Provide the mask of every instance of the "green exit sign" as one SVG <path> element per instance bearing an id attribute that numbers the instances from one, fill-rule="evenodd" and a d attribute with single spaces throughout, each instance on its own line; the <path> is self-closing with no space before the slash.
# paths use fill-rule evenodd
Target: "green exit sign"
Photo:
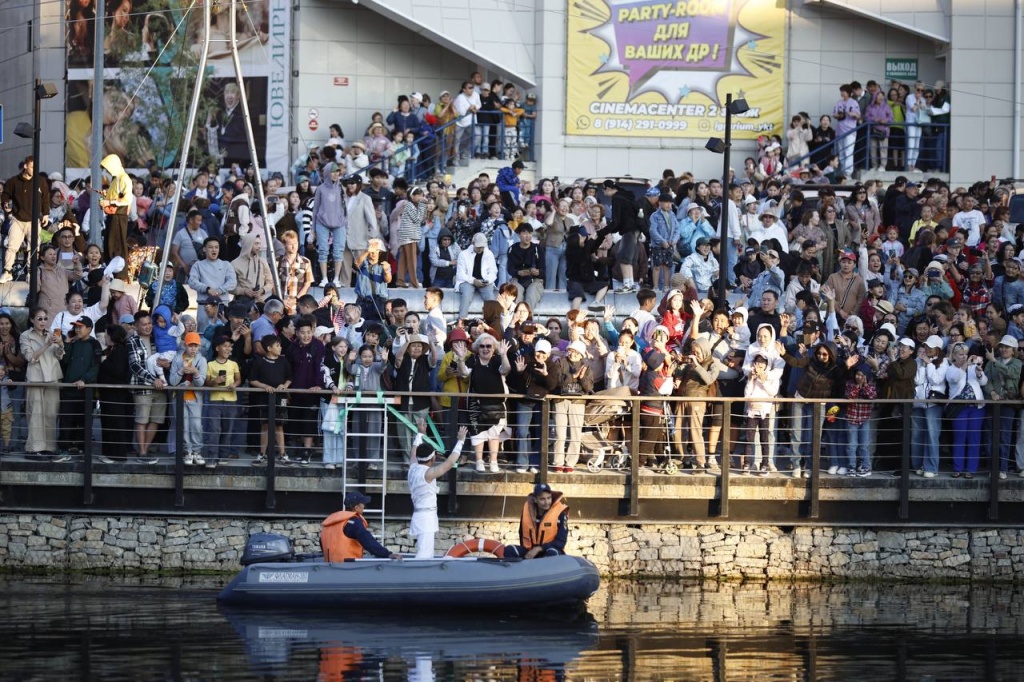
<path id="1" fill-rule="evenodd" d="M 886 58 L 885 63 L 885 76 L 886 80 L 918 80 L 918 59 L 898 58 Z"/>

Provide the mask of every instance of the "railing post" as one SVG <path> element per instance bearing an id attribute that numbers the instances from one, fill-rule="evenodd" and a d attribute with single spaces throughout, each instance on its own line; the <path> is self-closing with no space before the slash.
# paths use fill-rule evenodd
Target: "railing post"
<path id="1" fill-rule="evenodd" d="M 185 507 L 183 486 L 184 472 L 183 454 L 185 450 L 184 445 L 184 391 L 176 390 L 172 392 L 175 418 L 174 423 L 175 449 L 174 455 L 175 461 L 175 499 L 174 506 L 179 507 Z"/>
<path id="2" fill-rule="evenodd" d="M 731 425 L 731 400 L 727 400 L 721 403 L 723 412 L 722 419 L 722 429 L 720 438 L 721 446 L 721 459 L 720 464 L 721 478 L 719 518 L 729 518 L 729 485 L 730 481 L 731 447 L 730 435 Z"/>
<path id="3" fill-rule="evenodd" d="M 276 492 L 275 488 L 276 464 L 275 452 L 276 446 L 276 415 L 277 393 L 262 393 L 263 399 L 269 403 L 268 418 L 267 444 L 264 453 L 267 463 L 266 488 L 266 495 L 265 508 L 270 509 L 276 509 Z"/>
<path id="4" fill-rule="evenodd" d="M 541 404 L 541 447 L 540 451 L 541 457 L 539 480 L 542 483 L 547 483 L 549 474 L 549 463 L 550 441 L 549 435 L 550 425 L 550 399 L 546 397 Z"/>
<path id="5" fill-rule="evenodd" d="M 94 394 L 92 386 L 86 385 L 84 389 L 84 404 L 83 465 L 83 505 L 90 505 L 94 502 L 93 485 L 93 445 L 92 440 L 93 430 L 92 426 L 93 416 Z"/>
<path id="6" fill-rule="evenodd" d="M 905 414 L 902 423 L 901 473 L 900 476 L 900 500 L 898 517 L 903 520 L 909 519 L 909 500 L 911 457 L 911 424 L 912 414 Z M 901 406 L 906 410 L 906 405 Z"/>
<path id="7" fill-rule="evenodd" d="M 990 497 L 987 518 L 994 521 L 999 519 L 999 506 L 1000 462 L 1001 458 L 1000 447 L 1000 434 L 1001 404 L 997 401 L 992 401 L 993 413 L 992 417 L 990 461 Z"/>
<path id="8" fill-rule="evenodd" d="M 812 428 L 811 463 L 810 508 L 808 518 L 817 519 L 819 515 L 820 462 L 822 441 L 822 413 L 823 403 L 815 401 L 812 408 Z"/>
<path id="9" fill-rule="evenodd" d="M 459 426 L 458 422 L 459 416 L 459 404 L 460 396 L 451 396 L 451 405 L 447 413 L 448 421 L 447 428 L 449 452 L 456 441 Z M 458 472 L 457 468 L 452 468 L 448 473 L 447 479 L 448 485 L 447 505 L 449 514 L 455 514 L 458 510 L 458 491 L 457 486 Z"/>
<path id="10" fill-rule="evenodd" d="M 639 452 L 640 434 L 640 403 L 636 398 L 630 401 L 631 407 L 631 421 L 630 458 L 629 515 L 635 517 L 639 515 L 639 477 L 640 467 L 639 462 L 640 456 Z"/>

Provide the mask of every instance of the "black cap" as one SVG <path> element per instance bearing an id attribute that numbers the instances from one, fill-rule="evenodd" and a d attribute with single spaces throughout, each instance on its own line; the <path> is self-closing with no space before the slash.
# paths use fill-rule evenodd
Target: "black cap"
<path id="1" fill-rule="evenodd" d="M 802 331 L 812 333 L 816 332 L 821 333 L 821 326 L 819 323 L 812 320 L 804 323 Z"/>
<path id="2" fill-rule="evenodd" d="M 543 483 L 538 483 L 534 485 L 533 496 L 537 496 L 545 492 L 549 493 L 553 492 L 549 484 Z"/>
<path id="3" fill-rule="evenodd" d="M 89 328 L 93 328 L 94 324 L 93 320 L 87 316 L 83 316 L 78 320 L 72 323 L 72 326 L 85 326 Z"/>
<path id="4" fill-rule="evenodd" d="M 368 504 L 371 500 L 370 496 L 358 491 L 351 491 L 345 494 L 344 505 L 347 508 L 352 508 L 360 504 Z"/>
<path id="5" fill-rule="evenodd" d="M 222 303 L 222 299 L 218 296 L 210 296 L 202 303 L 205 305 L 219 305 Z"/>

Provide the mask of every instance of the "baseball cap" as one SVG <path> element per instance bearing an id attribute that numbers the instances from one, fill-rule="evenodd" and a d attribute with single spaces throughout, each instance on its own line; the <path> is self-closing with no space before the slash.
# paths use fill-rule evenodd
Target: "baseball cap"
<path id="1" fill-rule="evenodd" d="M 943 342 L 942 338 L 936 335 L 931 335 L 925 340 L 924 345 L 930 348 L 937 349 L 941 349 L 943 346 Z"/>
<path id="2" fill-rule="evenodd" d="M 219 305 L 222 303 L 222 299 L 218 296 L 210 296 L 202 303 L 205 305 Z"/>
<path id="3" fill-rule="evenodd" d="M 914 340 L 908 337 L 904 337 L 899 340 L 899 344 L 910 348 L 912 349 L 916 347 Z"/>
<path id="4" fill-rule="evenodd" d="M 906 188 L 917 188 L 921 185 L 915 182 L 909 182 L 906 184 Z"/>
<path id="5" fill-rule="evenodd" d="M 1016 315 L 1024 311 L 1024 304 L 1013 304 L 1008 307 L 1006 312 L 1011 316 Z"/>
<path id="6" fill-rule="evenodd" d="M 536 341 L 534 345 L 534 353 L 541 352 L 549 354 L 552 349 L 549 341 L 545 339 L 541 339 Z"/>
<path id="7" fill-rule="evenodd" d="M 660 189 L 657 187 L 649 187 L 645 192 L 646 197 L 659 197 L 661 193 Z"/>
<path id="8" fill-rule="evenodd" d="M 93 328 L 94 324 L 92 319 L 88 316 L 84 316 L 72 323 L 72 326 L 84 326 L 89 328 Z"/>
<path id="9" fill-rule="evenodd" d="M 840 256 L 840 260 L 847 259 L 856 262 L 857 256 L 855 252 L 846 248 L 845 250 L 841 251 Z"/>
<path id="10" fill-rule="evenodd" d="M 884 285 L 881 279 L 877 278 L 871 278 L 867 283 L 867 288 L 870 289 L 875 287 Z"/>
<path id="11" fill-rule="evenodd" d="M 201 338 L 199 334 L 195 332 L 190 332 L 184 335 L 184 342 L 186 346 L 191 345 L 201 345 Z"/>
<path id="12" fill-rule="evenodd" d="M 661 202 L 673 202 L 674 199 L 671 193 L 666 192 L 662 192 L 659 196 L 658 201 Z"/>
<path id="13" fill-rule="evenodd" d="M 473 236 L 472 241 L 472 245 L 474 248 L 479 247 L 487 247 L 488 243 L 485 235 L 481 233 L 478 233 Z"/>
<path id="14" fill-rule="evenodd" d="M 804 323 L 803 327 L 803 331 L 812 333 L 821 331 L 821 326 L 819 323 L 812 320 Z"/>
<path id="15" fill-rule="evenodd" d="M 135 320 L 134 316 L 130 314 L 123 314 L 119 320 L 119 324 L 134 324 Z"/>
<path id="16" fill-rule="evenodd" d="M 350 491 L 345 495 L 344 502 L 344 506 L 347 508 L 353 507 L 359 504 L 368 504 L 371 500 L 370 496 L 358 491 Z"/>
<path id="17" fill-rule="evenodd" d="M 896 339 L 897 337 L 895 326 L 890 323 L 885 323 L 879 327 L 877 333 L 887 333 L 891 339 Z"/>
<path id="18" fill-rule="evenodd" d="M 586 346 L 583 342 L 579 341 L 574 341 L 568 345 L 567 351 L 575 351 L 579 353 L 584 356 L 587 354 L 587 350 Z"/>
<path id="19" fill-rule="evenodd" d="M 695 246 L 698 247 L 708 245 L 710 243 L 708 239 L 704 237 L 700 237 L 695 243 Z"/>
<path id="20" fill-rule="evenodd" d="M 1011 335 L 1008 334 L 1003 336 L 998 345 L 1004 346 L 1008 346 L 1015 349 L 1018 347 L 1018 340 Z"/>
<path id="21" fill-rule="evenodd" d="M 551 487 L 546 483 L 536 483 L 533 490 L 533 495 L 537 496 L 543 493 L 551 493 L 552 491 Z"/>

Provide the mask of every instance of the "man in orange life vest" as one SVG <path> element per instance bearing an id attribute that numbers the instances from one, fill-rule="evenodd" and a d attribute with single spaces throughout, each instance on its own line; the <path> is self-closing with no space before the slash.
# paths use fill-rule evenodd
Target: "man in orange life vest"
<path id="1" fill-rule="evenodd" d="M 521 517 L 520 536 L 521 546 L 505 546 L 504 558 L 520 557 L 526 559 L 563 555 L 568 537 L 568 514 L 569 508 L 565 503 L 562 493 L 551 489 L 549 485 L 542 483 L 535 484 L 533 493 L 527 497 Z"/>
<path id="2" fill-rule="evenodd" d="M 378 542 L 369 530 L 368 525 L 362 514 L 366 504 L 370 502 L 370 497 L 358 491 L 351 491 L 346 494 L 344 501 L 345 512 L 338 513 L 345 516 L 343 530 L 345 540 L 340 543 L 342 556 L 336 556 L 334 552 L 330 552 L 330 561 L 339 561 L 362 558 L 363 550 L 379 558 L 402 559 L 399 554 L 392 553 Z"/>

